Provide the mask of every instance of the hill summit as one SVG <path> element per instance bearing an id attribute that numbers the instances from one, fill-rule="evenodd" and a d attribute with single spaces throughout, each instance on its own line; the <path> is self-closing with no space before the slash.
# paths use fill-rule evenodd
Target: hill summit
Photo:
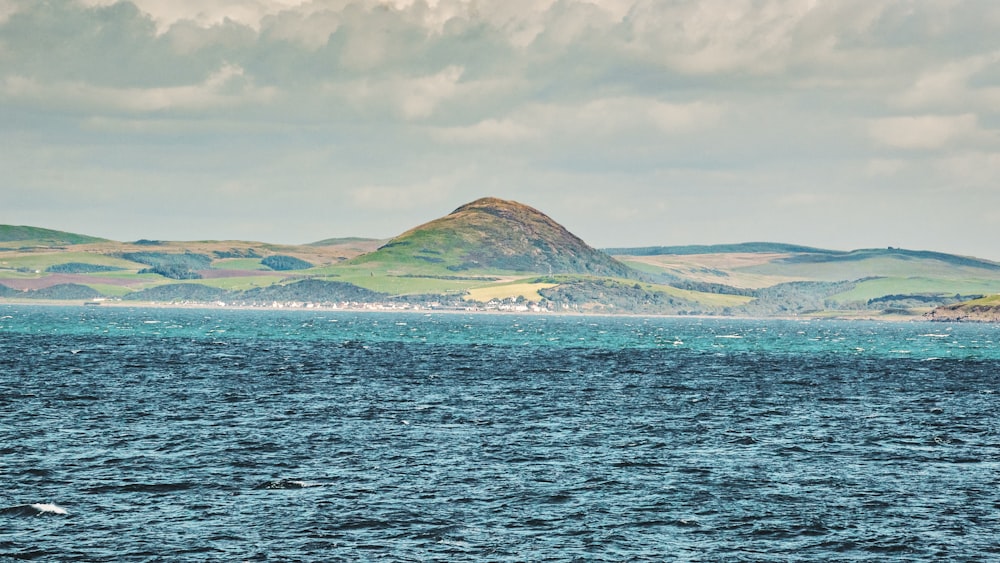
<path id="1" fill-rule="evenodd" d="M 379 262 L 384 263 L 422 261 L 454 272 L 471 271 L 502 271 L 550 274 L 587 274 L 630 278 L 636 274 L 628 266 L 593 248 L 543 213 L 531 207 L 517 202 L 488 197 L 461 206 L 448 215 L 416 227 L 392 239 L 375 252 L 358 258 L 358 263 Z"/>

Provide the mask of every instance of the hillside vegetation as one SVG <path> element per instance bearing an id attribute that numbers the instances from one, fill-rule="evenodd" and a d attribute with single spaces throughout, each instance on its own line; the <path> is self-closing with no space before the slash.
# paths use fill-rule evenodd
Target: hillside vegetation
<path id="1" fill-rule="evenodd" d="M 0 300 L 103 300 L 134 302 L 200 303 L 252 306 L 375 306 L 389 308 L 435 307 L 564 312 L 831 317 L 927 316 L 938 320 L 983 320 L 993 303 L 986 296 L 1000 294 L 1000 263 L 937 252 L 891 248 L 835 251 L 790 244 L 759 242 L 706 246 L 693 245 L 596 250 L 542 212 L 517 202 L 484 197 L 386 241 L 358 238 L 329 239 L 305 245 L 279 245 L 247 241 L 115 241 L 31 227 L 0 226 Z"/>
<path id="2" fill-rule="evenodd" d="M 544 214 L 526 205 L 494 198 L 484 198 L 459 207 L 448 215 L 412 229 L 392 239 L 376 251 L 353 259 L 352 264 L 377 263 L 416 266 L 416 271 L 449 274 L 480 272 L 530 273 L 538 272 L 551 274 L 572 273 L 629 278 L 635 274 L 632 270 L 603 252 L 597 251 Z"/>
<path id="3" fill-rule="evenodd" d="M 26 226 L 0 225 L 0 247 L 14 248 L 27 247 L 67 246 L 100 242 L 106 239 L 48 229 Z"/>

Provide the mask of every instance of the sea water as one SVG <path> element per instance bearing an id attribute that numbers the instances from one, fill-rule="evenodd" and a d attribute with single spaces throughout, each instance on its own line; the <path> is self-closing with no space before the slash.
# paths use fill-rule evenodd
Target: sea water
<path id="1" fill-rule="evenodd" d="M 0 560 L 81 561 L 977 561 L 1000 559 L 1000 327 L 993 325 L 725 319 L 155 309 L 98 307 L 1 306 L 0 316 Z"/>

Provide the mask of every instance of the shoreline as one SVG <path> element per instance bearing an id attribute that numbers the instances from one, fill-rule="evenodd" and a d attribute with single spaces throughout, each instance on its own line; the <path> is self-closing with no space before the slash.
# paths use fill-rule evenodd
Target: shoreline
<path id="1" fill-rule="evenodd" d="M 168 303 L 160 302 L 108 300 L 100 301 L 17 299 L 1 298 L 0 306 L 11 305 L 88 308 L 118 308 L 200 310 L 220 310 L 277 312 L 300 311 L 364 313 L 411 314 L 521 315 L 571 317 L 653 318 L 740 320 L 756 320 L 815 321 L 828 320 L 846 322 L 881 322 L 904 323 L 923 322 L 967 324 L 971 323 L 988 324 L 977 321 L 933 320 L 924 315 L 931 310 L 916 312 L 910 315 L 898 314 L 881 314 L 869 311 L 858 311 L 856 315 L 846 311 L 826 311 L 811 315 L 764 316 L 688 315 L 629 312 L 625 313 L 564 311 L 523 311 L 413 307 L 409 308 L 396 308 L 367 306 L 347 307 L 311 306 L 267 306 L 221 305 L 213 303 Z"/>

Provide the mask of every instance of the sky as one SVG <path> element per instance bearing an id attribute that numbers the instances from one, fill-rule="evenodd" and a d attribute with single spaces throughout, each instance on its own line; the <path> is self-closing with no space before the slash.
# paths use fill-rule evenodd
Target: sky
<path id="1" fill-rule="evenodd" d="M 294 244 L 347 236 L 388 238 L 484 196 L 512 199 L 539 209 L 597 248 L 771 241 L 838 249 L 893 247 L 940 251 L 1000 260 L 1000 2 L 992 0 L 700 0 L 8 0 L 0 2 L 0 223 L 45 227 L 120 240 L 249 240 Z"/>

